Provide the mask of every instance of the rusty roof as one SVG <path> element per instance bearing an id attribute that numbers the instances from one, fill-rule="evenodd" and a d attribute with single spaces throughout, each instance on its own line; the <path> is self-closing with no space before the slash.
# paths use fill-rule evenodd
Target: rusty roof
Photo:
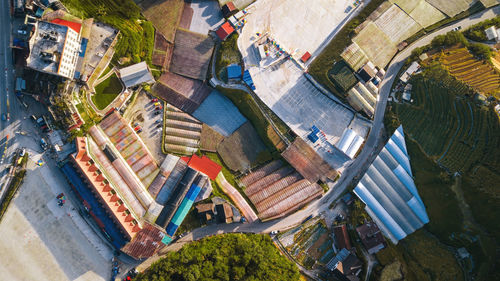
<path id="1" fill-rule="evenodd" d="M 297 138 L 282 154 L 283 158 L 289 162 L 303 177 L 314 183 L 321 179 L 322 181 L 326 181 L 327 178 L 334 180 L 338 173 L 326 162 L 304 141 L 300 138 Z"/>
<path id="2" fill-rule="evenodd" d="M 137 259 L 147 258 L 152 256 L 165 245 L 161 242 L 166 233 L 161 229 L 145 221 L 142 231 L 138 232 L 133 240 L 125 245 L 121 250 L 125 253 Z"/>

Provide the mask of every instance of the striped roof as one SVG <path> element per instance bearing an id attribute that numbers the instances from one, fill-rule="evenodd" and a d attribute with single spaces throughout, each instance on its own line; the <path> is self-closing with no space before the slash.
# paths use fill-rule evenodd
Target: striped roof
<path id="1" fill-rule="evenodd" d="M 355 194 L 366 204 L 366 210 L 382 231 L 394 244 L 421 227 L 429 221 L 423 202 L 419 195 L 413 180 L 409 158 L 404 138 L 403 128 L 400 126 L 391 137 L 385 146 L 371 165 L 354 190 Z"/>

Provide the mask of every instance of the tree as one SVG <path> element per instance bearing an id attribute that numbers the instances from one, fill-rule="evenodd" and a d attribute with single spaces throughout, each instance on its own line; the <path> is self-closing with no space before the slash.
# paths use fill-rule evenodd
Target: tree
<path id="1" fill-rule="evenodd" d="M 135 280 L 174 280 L 178 281 L 199 280 L 259 280 L 288 281 L 299 280 L 300 276 L 297 266 L 279 253 L 278 249 L 274 246 L 269 236 L 252 234 L 227 234 L 208 238 L 191 243 L 177 252 L 171 252 L 164 258 L 155 263 L 143 273 L 139 274 Z"/>
<path id="2" fill-rule="evenodd" d="M 486 60 L 489 60 L 492 54 L 490 47 L 484 44 L 480 43 L 472 43 L 468 48 L 471 53 L 478 58 Z"/>

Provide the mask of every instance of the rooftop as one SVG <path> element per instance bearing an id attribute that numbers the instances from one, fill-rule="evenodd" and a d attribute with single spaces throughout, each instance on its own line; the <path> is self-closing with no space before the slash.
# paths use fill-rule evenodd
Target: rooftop
<path id="1" fill-rule="evenodd" d="M 383 232 L 395 244 L 400 240 L 420 228 L 429 221 L 423 202 L 419 195 L 413 180 L 408 153 L 406 147 L 402 125 L 394 133 L 364 175 L 354 190 L 355 194 L 366 204 L 366 210 Z"/>
<path id="2" fill-rule="evenodd" d="M 120 77 L 125 86 L 125 87 L 129 88 L 143 83 L 154 83 L 155 81 L 145 61 L 123 68 L 119 70 Z"/>

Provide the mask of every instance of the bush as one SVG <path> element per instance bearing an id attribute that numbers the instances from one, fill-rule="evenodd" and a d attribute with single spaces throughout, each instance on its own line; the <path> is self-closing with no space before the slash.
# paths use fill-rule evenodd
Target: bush
<path id="1" fill-rule="evenodd" d="M 443 35 L 439 35 L 435 37 L 434 38 L 431 42 L 431 47 L 436 48 L 449 47 L 457 44 L 461 44 L 465 46 L 468 46 L 468 42 L 467 40 L 461 32 L 455 31 L 451 31 Z"/>
<path id="2" fill-rule="evenodd" d="M 497 17 L 483 21 L 470 27 L 463 32 L 465 36 L 466 37 L 471 40 L 481 42 L 486 41 L 488 40 L 486 36 L 486 34 L 484 30 L 492 26 L 499 27 L 500 27 L 500 16 L 497 16 Z"/>
<path id="3" fill-rule="evenodd" d="M 492 52 L 489 46 L 486 45 L 481 43 L 473 43 L 468 46 L 468 50 L 476 57 L 480 59 L 489 60 L 492 55 Z"/>

